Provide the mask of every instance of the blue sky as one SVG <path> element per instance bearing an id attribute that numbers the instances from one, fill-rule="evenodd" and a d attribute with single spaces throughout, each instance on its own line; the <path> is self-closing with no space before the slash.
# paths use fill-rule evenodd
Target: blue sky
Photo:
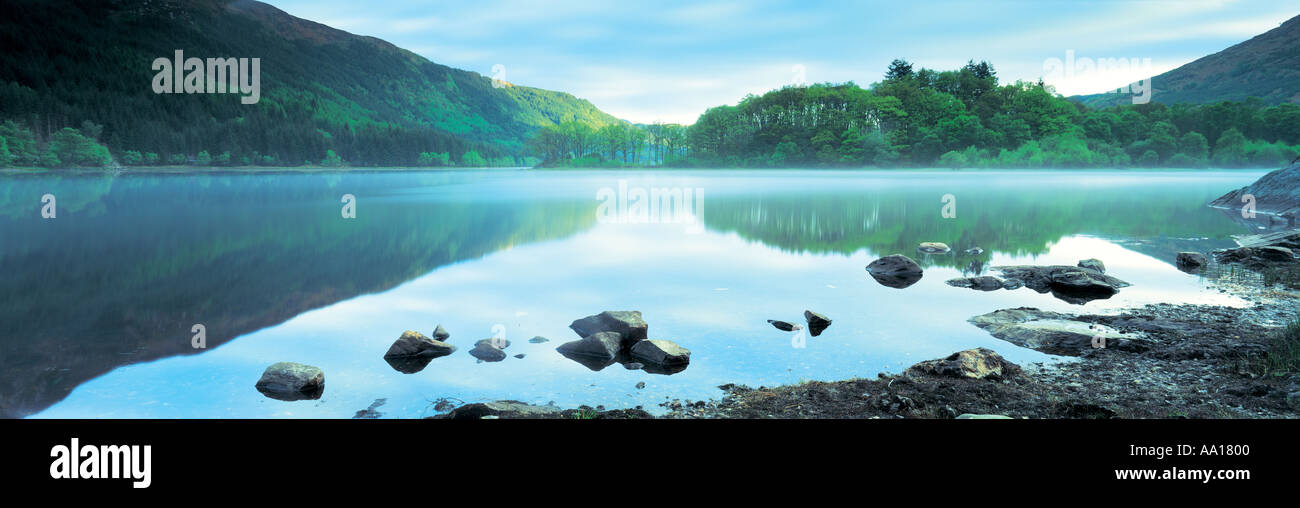
<path id="1" fill-rule="evenodd" d="M 505 80 L 518 84 L 574 93 L 615 116 L 634 121 L 692 123 L 707 107 L 738 102 L 741 98 L 797 82 L 855 82 L 865 86 L 880 79 L 890 60 L 901 57 L 925 67 L 951 70 L 971 59 L 991 61 L 1003 82 L 1044 78 L 1065 95 L 1101 92 L 1149 75 L 1158 74 L 1265 32 L 1300 12 L 1300 2 L 1239 0 L 1053 1 L 1018 0 L 841 2 L 723 1 L 682 2 L 481 0 L 452 2 L 321 0 L 266 0 L 285 12 L 358 34 L 379 37 L 437 62 L 491 76 L 495 65 L 503 66 Z M 1065 62 L 1072 53 L 1076 62 L 1087 59 L 1135 59 L 1136 69 L 1129 72 L 1059 72 L 1045 77 L 1048 59 Z"/>

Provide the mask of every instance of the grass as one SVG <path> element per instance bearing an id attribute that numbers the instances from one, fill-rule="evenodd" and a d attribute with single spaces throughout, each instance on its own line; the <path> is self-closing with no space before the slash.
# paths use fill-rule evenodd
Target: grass
<path id="1" fill-rule="evenodd" d="M 1263 377 L 1273 376 L 1278 377 L 1289 374 L 1300 372 L 1300 318 L 1297 318 L 1284 328 L 1278 331 L 1269 343 L 1266 351 L 1262 354 L 1242 359 L 1242 370 Z"/>

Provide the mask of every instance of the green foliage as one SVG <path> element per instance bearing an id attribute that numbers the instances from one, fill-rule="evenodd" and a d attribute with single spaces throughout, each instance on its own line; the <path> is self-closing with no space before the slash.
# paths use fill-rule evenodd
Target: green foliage
<path id="1" fill-rule="evenodd" d="M 215 164 L 291 165 L 306 160 L 325 160 L 329 149 L 355 166 L 399 166 L 416 164 L 421 153 L 477 153 L 487 161 L 521 156 L 525 139 L 542 126 L 579 122 L 596 128 L 619 121 L 569 94 L 512 85 L 496 88 L 489 77 L 440 65 L 381 41 L 346 34 L 295 19 L 255 2 L 197 1 L 193 2 L 12 0 L 0 20 L 0 45 L 10 49 L 0 54 L 0 119 L 21 121 L 43 136 L 71 126 L 120 156 L 127 151 L 152 152 L 175 164 L 204 150 L 211 154 L 231 153 L 227 163 L 217 154 Z M 150 64 L 157 57 L 171 57 L 181 40 L 187 57 L 260 57 L 264 63 L 275 62 L 274 71 L 264 66 L 260 102 L 244 106 L 234 94 L 155 94 L 149 85 L 154 74 Z M 17 141 L 4 132 L 15 165 L 34 166 L 42 156 L 34 138 Z"/>
<path id="2" fill-rule="evenodd" d="M 94 167 L 103 167 L 111 164 L 112 159 L 107 148 L 98 143 L 94 139 L 83 135 L 76 129 L 65 127 L 51 136 L 48 147 L 48 153 L 54 155 L 61 164 Z"/>
<path id="3" fill-rule="evenodd" d="M 461 160 L 461 165 L 469 167 L 483 167 L 488 166 L 488 161 L 476 152 L 474 151 L 469 151 L 462 155 Z"/>
<path id="4" fill-rule="evenodd" d="M 418 160 L 418 165 L 426 167 L 439 166 L 447 166 L 451 165 L 449 154 L 446 152 L 439 153 L 427 152 L 422 152 Z"/>
<path id="5" fill-rule="evenodd" d="M 335 152 L 332 150 L 327 150 L 325 156 L 319 164 L 324 167 L 341 167 L 345 165 L 345 161 Z"/>

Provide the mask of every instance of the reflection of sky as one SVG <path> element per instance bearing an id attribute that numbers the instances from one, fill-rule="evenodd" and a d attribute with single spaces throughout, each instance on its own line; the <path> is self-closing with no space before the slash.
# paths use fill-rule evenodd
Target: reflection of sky
<path id="1" fill-rule="evenodd" d="M 919 283 L 904 290 L 882 287 L 863 270 L 878 254 L 861 251 L 848 255 L 792 254 L 729 234 L 687 232 L 681 224 L 601 224 L 570 238 L 514 247 L 475 260 L 446 266 L 384 293 L 362 296 L 299 315 L 283 324 L 248 334 L 205 353 L 122 367 L 82 385 L 37 417 L 348 417 L 382 397 L 388 402 L 377 410 L 389 416 L 415 417 L 431 413 L 428 402 L 443 396 L 469 401 L 508 399 L 572 406 L 584 404 L 654 409 L 667 398 L 698 399 L 719 396 L 717 385 L 735 382 L 753 386 L 871 376 L 971 347 L 991 347 L 1017 363 L 1051 358 L 995 339 L 966 322 L 969 317 L 1001 308 L 1024 306 L 1070 311 L 1082 309 L 1026 289 L 986 293 L 945 286 L 945 279 L 962 275 L 954 268 L 931 267 Z M 604 310 L 640 309 L 650 326 L 650 338 L 672 339 L 693 352 L 690 368 L 667 377 L 626 370 L 617 364 L 596 373 L 560 356 L 553 348 L 577 336 L 566 327 L 573 319 Z M 1110 300 L 1091 302 L 1081 310 L 1096 311 L 1155 301 L 1241 303 L 1204 289 L 1202 282 L 1161 261 L 1098 238 L 1070 236 L 1034 259 L 995 254 L 990 264 L 1071 264 L 1089 256 L 1104 260 L 1109 273 L 1135 284 Z M 263 397 L 252 386 L 266 366 L 277 361 L 295 361 L 323 368 L 327 385 L 321 401 L 282 402 Z M 437 324 L 445 325 L 460 350 L 415 374 L 398 374 L 381 357 L 391 343 L 407 328 L 430 334 Z M 808 337 L 806 348 L 792 348 L 792 335 L 770 327 L 767 318 L 800 322 L 805 308 L 821 312 L 835 321 L 820 337 Z M 475 340 L 491 336 L 494 324 L 505 325 L 509 354 L 526 353 L 524 360 L 511 357 L 500 363 L 478 363 L 467 353 Z M 534 334 L 551 338 L 550 343 L 529 344 Z"/>

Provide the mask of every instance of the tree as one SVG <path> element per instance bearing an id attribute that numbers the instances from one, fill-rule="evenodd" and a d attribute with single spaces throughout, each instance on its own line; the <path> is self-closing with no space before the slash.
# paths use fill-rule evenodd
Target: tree
<path id="1" fill-rule="evenodd" d="M 885 76 L 885 80 L 898 80 L 908 78 L 913 74 L 912 65 L 908 61 L 901 59 L 894 59 L 889 65 L 888 71 Z"/>

